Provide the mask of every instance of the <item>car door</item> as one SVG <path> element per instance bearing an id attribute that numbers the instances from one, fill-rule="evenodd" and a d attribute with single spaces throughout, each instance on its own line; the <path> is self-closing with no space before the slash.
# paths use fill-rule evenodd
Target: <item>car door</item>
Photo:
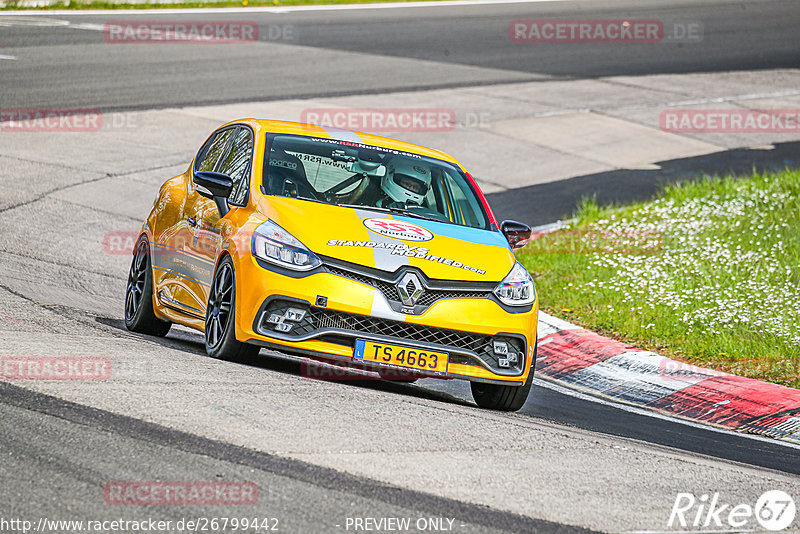
<path id="1" fill-rule="evenodd" d="M 194 172 L 214 170 L 217 164 L 227 151 L 234 136 L 236 127 L 225 127 L 213 133 L 198 152 L 193 166 L 185 184 L 185 198 L 176 224 L 169 231 L 173 245 L 166 251 L 161 261 L 168 270 L 164 283 L 159 289 L 159 299 L 167 306 L 187 315 L 200 319 L 204 317 L 206 298 L 213 270 L 213 262 L 209 262 L 206 256 L 197 254 L 193 243 L 201 237 L 202 229 L 198 223 L 211 211 L 216 212 L 216 206 L 213 201 L 198 194 L 192 180 Z M 204 241 L 202 246 L 210 246 Z"/>
<path id="2" fill-rule="evenodd" d="M 188 226 L 194 229 L 191 238 L 186 243 L 187 254 L 198 267 L 195 277 L 198 281 L 196 298 L 200 300 L 204 311 L 207 302 L 213 275 L 213 269 L 221 247 L 221 238 L 220 215 L 215 202 L 194 192 L 191 217 L 194 221 L 188 220 Z M 225 151 L 221 153 L 212 169 L 197 169 L 201 170 L 211 170 L 228 175 L 232 179 L 233 187 L 228 198 L 228 204 L 232 210 L 239 206 L 246 206 L 249 199 L 250 171 L 253 154 L 254 134 L 248 126 L 239 126 L 231 131 Z"/>

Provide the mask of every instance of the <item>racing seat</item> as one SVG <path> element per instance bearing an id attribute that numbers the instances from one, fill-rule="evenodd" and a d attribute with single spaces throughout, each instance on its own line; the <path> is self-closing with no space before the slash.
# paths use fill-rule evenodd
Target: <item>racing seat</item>
<path id="1" fill-rule="evenodd" d="M 289 154 L 282 150 L 270 150 L 268 173 L 266 184 L 268 193 L 283 196 L 317 199 L 317 195 L 307 178 L 302 161 L 296 156 Z"/>

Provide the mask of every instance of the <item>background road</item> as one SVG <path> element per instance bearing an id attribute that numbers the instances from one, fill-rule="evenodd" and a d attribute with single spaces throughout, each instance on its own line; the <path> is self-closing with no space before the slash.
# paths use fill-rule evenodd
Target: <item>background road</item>
<path id="1" fill-rule="evenodd" d="M 63 107 L 144 108 L 366 93 L 381 93 L 406 89 L 467 86 L 527 80 L 669 73 L 707 72 L 795 67 L 800 66 L 800 44 L 796 38 L 800 12 L 793 0 L 759 2 L 675 0 L 668 2 L 603 1 L 387 9 L 269 13 L 238 12 L 226 14 L 79 15 L 1 17 L 0 44 L 3 54 L 18 56 L 20 61 L 2 63 L 0 86 L 3 107 L 46 106 Z M 605 19 L 653 19 L 684 24 L 699 23 L 702 28 L 702 43 L 608 44 L 523 44 L 511 42 L 507 34 L 510 21 L 536 18 Z M 155 46 L 105 43 L 102 28 L 106 22 L 117 20 L 249 20 L 258 23 L 263 41 L 257 45 L 203 45 L 202 50 L 181 44 Z"/>
<path id="2" fill-rule="evenodd" d="M 120 324 L 121 304 L 129 258 L 102 248 L 108 231 L 137 231 L 161 181 L 183 170 L 196 147 L 217 124 L 253 109 L 270 116 L 311 105 L 296 99 L 352 95 L 336 105 L 419 105 L 428 101 L 491 111 L 493 124 L 485 129 L 402 136 L 425 144 L 436 137 L 482 177 L 496 211 L 534 223 L 548 223 L 568 213 L 580 197 L 600 190 L 606 201 L 647 197 L 664 180 L 705 171 L 795 166 L 797 140 L 779 138 L 773 150 L 738 148 L 741 141 L 717 138 L 657 139 L 670 149 L 658 152 L 656 168 L 634 159 L 624 165 L 596 154 L 586 162 L 554 145 L 530 147 L 506 132 L 522 128 L 516 117 L 532 113 L 544 121 L 586 104 L 606 110 L 602 125 L 622 128 L 615 106 L 630 115 L 643 106 L 679 100 L 775 91 L 768 98 L 796 98 L 792 70 L 800 66 L 799 11 L 794 2 L 619 2 L 597 1 L 279 13 L 11 16 L 0 13 L 0 57 L 0 84 L 0 108 L 77 107 L 135 111 L 124 128 L 91 134 L 0 133 L 0 342 L 0 356 L 101 355 L 113 359 L 115 374 L 106 383 L 0 383 L 2 442 L 1 516 L 115 517 L 197 515 L 197 509 L 146 507 L 114 508 L 102 502 L 102 487 L 108 480 L 249 480 L 258 483 L 264 495 L 257 514 L 280 516 L 288 531 L 331 531 L 349 516 L 441 516 L 458 518 L 459 531 L 570 529 L 574 526 L 605 530 L 663 529 L 676 493 L 722 491 L 731 502 L 753 502 L 764 490 L 782 488 L 799 496 L 800 454 L 788 445 L 632 413 L 538 382 L 526 406 L 517 415 L 477 411 L 463 383 L 425 380 L 410 386 L 371 381 L 319 382 L 302 377 L 297 359 L 278 357 L 240 365 L 206 359 L 199 334 L 176 328 L 165 341 L 132 335 Z M 702 43 L 642 45 L 519 45 L 507 40 L 508 22 L 527 18 L 650 18 L 703 24 Z M 243 20 L 257 20 L 263 36 L 275 28 L 292 28 L 292 39 L 237 45 L 109 45 L 103 41 L 102 25 L 109 20 Z M 519 161 L 536 161 L 536 178 L 507 184 L 497 177 L 519 172 Z M 239 510 L 211 508 L 198 515 L 230 514 Z M 577 141 L 589 131 L 568 130 L 566 137 Z M 542 101 L 520 103 L 525 91 Z M 486 155 L 505 147 L 501 162 Z M 625 134 L 634 138 L 645 131 L 638 126 Z M 272 107 L 251 102 L 281 99 Z M 772 142 L 758 137 L 747 146 Z M 506 137 L 488 136 L 504 127 Z"/>

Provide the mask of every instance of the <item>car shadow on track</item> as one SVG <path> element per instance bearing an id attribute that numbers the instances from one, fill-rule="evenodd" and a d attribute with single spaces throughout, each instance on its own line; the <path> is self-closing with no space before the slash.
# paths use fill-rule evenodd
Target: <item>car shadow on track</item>
<path id="1" fill-rule="evenodd" d="M 781 171 L 787 168 L 800 168 L 800 142 L 775 143 L 772 149 L 744 148 L 728 150 L 700 156 L 658 162 L 660 170 L 621 169 L 581 176 L 549 183 L 534 185 L 486 195 L 499 220 L 512 219 L 536 226 L 551 223 L 571 216 L 584 198 L 595 198 L 600 205 L 621 204 L 650 199 L 665 185 L 698 178 L 704 176 L 721 176 L 729 174 L 743 176 L 757 173 Z"/>
<path id="2" fill-rule="evenodd" d="M 241 362 L 228 362 L 232 365 L 243 365 L 305 378 L 309 380 L 331 381 L 347 386 L 369 389 L 411 397 L 473 407 L 476 406 L 462 398 L 440 391 L 433 391 L 411 383 L 396 382 L 379 379 L 376 374 L 320 363 L 314 360 L 270 350 L 262 349 L 256 357 Z M 194 354 L 207 358 L 202 334 L 183 327 L 173 327 L 168 335 L 162 338 L 140 334 L 128 331 L 123 320 L 105 317 L 95 317 L 96 322 L 117 330 L 121 330 L 130 336 L 173 349 Z M 331 370 L 321 373 L 323 377 L 311 377 L 306 370 L 309 366 Z M 332 378 L 323 378 L 328 375 Z"/>

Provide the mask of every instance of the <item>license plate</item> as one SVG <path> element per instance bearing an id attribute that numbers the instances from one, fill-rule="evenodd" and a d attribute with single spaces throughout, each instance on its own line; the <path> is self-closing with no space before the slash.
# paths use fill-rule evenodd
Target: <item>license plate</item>
<path id="1" fill-rule="evenodd" d="M 383 343 L 377 343 L 358 339 L 355 344 L 354 359 L 375 362 L 431 372 L 446 373 L 448 368 L 448 354 L 446 353 Z"/>

